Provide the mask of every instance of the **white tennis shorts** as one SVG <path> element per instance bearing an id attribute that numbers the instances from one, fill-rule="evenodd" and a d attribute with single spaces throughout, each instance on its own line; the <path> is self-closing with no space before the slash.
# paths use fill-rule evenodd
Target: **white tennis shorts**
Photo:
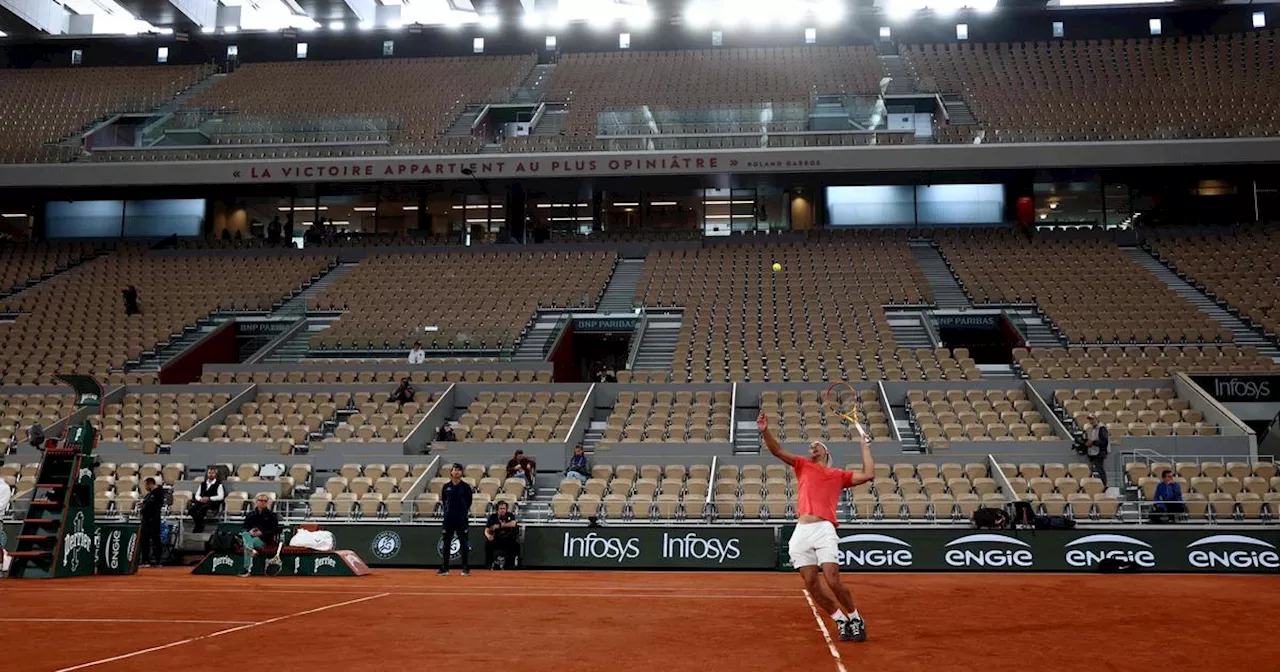
<path id="1" fill-rule="evenodd" d="M 837 564 L 839 538 L 833 524 L 829 520 L 797 525 L 790 539 L 789 546 L 790 560 L 794 568 L 827 564 Z"/>

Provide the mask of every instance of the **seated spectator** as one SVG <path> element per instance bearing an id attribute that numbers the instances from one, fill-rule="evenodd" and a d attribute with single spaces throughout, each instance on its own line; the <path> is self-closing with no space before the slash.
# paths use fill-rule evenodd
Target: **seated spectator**
<path id="1" fill-rule="evenodd" d="M 35 449 L 40 450 L 45 442 L 45 434 L 41 425 L 37 422 L 28 427 L 27 434 L 27 441 L 30 446 Z"/>
<path id="2" fill-rule="evenodd" d="M 208 468 L 206 479 L 200 483 L 194 496 L 189 506 L 188 513 L 192 517 L 194 525 L 193 534 L 203 534 L 206 514 L 210 512 L 216 513 L 220 510 L 226 495 L 225 488 L 217 466 Z"/>
<path id="3" fill-rule="evenodd" d="M 486 538 L 486 565 L 492 569 L 505 569 L 517 567 L 520 552 L 518 523 L 515 514 L 511 512 L 507 501 L 498 501 L 495 512 L 489 516 L 484 533 Z"/>
<path id="4" fill-rule="evenodd" d="M 514 453 L 512 458 L 507 465 L 507 478 L 513 478 L 522 477 L 526 480 L 527 486 L 531 492 L 533 491 L 536 469 L 536 465 L 534 461 L 524 456 L 524 451 L 517 449 Z"/>
<path id="5" fill-rule="evenodd" d="M 452 426 L 446 423 L 438 428 L 436 434 L 436 441 L 444 442 L 457 441 L 456 434 Z"/>
<path id="6" fill-rule="evenodd" d="M 416 341 L 413 345 L 408 357 L 408 364 L 421 364 L 425 362 L 426 358 L 426 354 L 420 341 Z"/>
<path id="7" fill-rule="evenodd" d="M 240 576 L 247 577 L 251 575 L 253 559 L 260 549 L 277 543 L 280 530 L 279 519 L 271 509 L 271 499 L 266 493 L 259 493 L 255 499 L 255 508 L 246 515 L 242 531 L 240 535 L 244 550 L 244 569 Z"/>
<path id="8" fill-rule="evenodd" d="M 1162 470 L 1161 476 L 1162 480 L 1156 487 L 1153 500 L 1155 503 L 1152 510 L 1151 519 L 1153 523 L 1165 522 L 1170 523 L 1175 522 L 1181 514 L 1186 514 L 1186 509 L 1180 485 L 1174 481 L 1172 470 Z"/>
<path id="9" fill-rule="evenodd" d="M 573 456 L 572 456 L 566 469 L 566 478 L 573 478 L 584 483 L 590 478 L 591 469 L 584 452 L 583 447 L 580 445 L 575 447 Z"/>
<path id="10" fill-rule="evenodd" d="M 403 404 L 413 402 L 416 391 L 408 378 L 403 378 L 391 396 L 390 401 L 398 403 L 398 408 L 403 408 Z"/>

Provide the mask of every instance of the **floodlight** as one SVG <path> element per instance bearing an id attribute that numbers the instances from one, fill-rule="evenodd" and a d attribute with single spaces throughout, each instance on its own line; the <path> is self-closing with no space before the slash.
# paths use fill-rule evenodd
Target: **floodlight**
<path id="1" fill-rule="evenodd" d="M 163 27 L 158 29 L 158 33 L 161 35 L 172 35 L 174 32 L 171 27 Z"/>
<path id="2" fill-rule="evenodd" d="M 334 21 L 330 22 L 328 26 L 329 30 L 341 32 L 341 31 L 345 30 L 345 23 L 342 21 Z"/>
<path id="3" fill-rule="evenodd" d="M 629 15 L 628 22 L 630 26 L 637 28 L 646 28 L 651 26 L 655 19 L 653 10 L 647 6 L 636 7 Z"/>
<path id="4" fill-rule="evenodd" d="M 204 26 L 200 29 L 202 34 L 213 34 L 216 30 L 216 26 Z"/>
<path id="5" fill-rule="evenodd" d="M 485 30 L 495 30 L 499 28 L 501 24 L 501 21 L 499 16 L 495 14 L 485 14 L 480 16 L 480 26 Z"/>
<path id="6" fill-rule="evenodd" d="M 521 23 L 524 28 L 531 30 L 536 30 L 542 27 L 543 23 L 541 15 L 534 12 L 526 12 L 521 19 Z"/>
<path id="7" fill-rule="evenodd" d="M 712 19 L 712 14 L 701 2 L 694 2 L 687 6 L 684 12 L 684 20 L 691 28 L 703 28 L 709 25 Z"/>
<path id="8" fill-rule="evenodd" d="M 238 26 L 223 26 L 223 32 L 227 34 L 235 34 L 238 30 Z"/>
<path id="9" fill-rule="evenodd" d="M 604 10 L 591 13 L 586 19 L 587 23 L 591 28 L 599 30 L 605 30 L 611 27 L 615 19 L 615 17 L 611 10 Z"/>
<path id="10" fill-rule="evenodd" d="M 374 22 L 370 21 L 361 21 L 358 25 L 359 30 L 363 31 L 367 31 L 371 30 L 375 28 Z"/>

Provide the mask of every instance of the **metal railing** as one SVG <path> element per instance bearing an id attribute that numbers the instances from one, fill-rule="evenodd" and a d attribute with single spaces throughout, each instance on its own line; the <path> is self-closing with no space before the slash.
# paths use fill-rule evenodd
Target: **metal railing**
<path id="1" fill-rule="evenodd" d="M 648 317 L 647 313 L 643 307 L 640 307 L 639 320 L 634 330 L 633 334 L 632 341 L 629 345 L 629 350 L 625 365 L 627 370 L 632 370 L 639 353 L 642 341 L 647 327 Z"/>
<path id="2" fill-rule="evenodd" d="M 141 146 L 151 146 L 163 139 L 167 133 L 184 131 L 199 132 L 210 138 L 214 144 L 249 144 L 323 142 L 357 141 L 367 142 L 390 141 L 392 134 L 403 130 L 402 122 L 394 116 L 379 115 L 305 116 L 278 116 L 242 114 L 234 110 L 200 109 L 187 109 L 178 111 L 145 128 L 141 134 Z"/>
<path id="3" fill-rule="evenodd" d="M 545 361 L 559 341 L 565 326 L 571 321 L 572 317 L 570 313 L 566 312 L 561 314 L 552 328 L 551 333 L 541 349 L 541 358 Z"/>

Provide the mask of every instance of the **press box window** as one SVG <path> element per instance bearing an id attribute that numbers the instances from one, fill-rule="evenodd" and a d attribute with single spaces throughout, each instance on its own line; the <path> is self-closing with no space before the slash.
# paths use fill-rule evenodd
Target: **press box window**
<path id="1" fill-rule="evenodd" d="M 296 48 L 296 59 L 306 59 L 308 54 L 308 43 L 297 43 Z"/>
<path id="2" fill-rule="evenodd" d="M 157 63 L 163 64 L 167 63 L 169 55 L 169 47 L 159 47 L 157 51 Z"/>

